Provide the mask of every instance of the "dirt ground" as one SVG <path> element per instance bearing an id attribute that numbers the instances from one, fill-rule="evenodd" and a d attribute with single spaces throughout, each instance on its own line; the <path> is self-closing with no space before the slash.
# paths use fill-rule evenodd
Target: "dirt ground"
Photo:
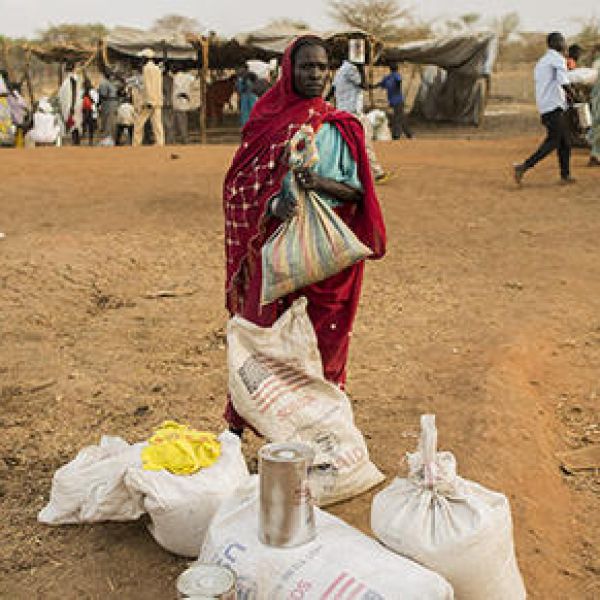
<path id="1" fill-rule="evenodd" d="M 600 598 L 599 472 L 562 473 L 556 452 L 600 443 L 597 398 L 600 392 L 600 174 L 584 167 L 587 157 L 582 151 L 574 156 L 575 187 L 558 186 L 555 159 L 544 162 L 518 190 L 510 179 L 509 164 L 534 149 L 539 131 L 529 129 L 526 136 L 498 138 L 488 120 L 481 136 L 464 129 L 458 139 L 433 139 L 428 131 L 411 142 L 378 144 L 381 161 L 398 175 L 379 189 L 389 234 L 389 255 L 369 265 L 351 353 L 349 385 L 358 424 L 367 437 L 373 459 L 389 477 L 405 472 L 404 453 L 415 448 L 420 414 L 436 413 L 441 447 L 455 452 L 461 475 L 507 494 L 512 503 L 518 559 L 532 600 Z M 53 472 L 102 434 L 120 435 L 131 441 L 142 440 L 163 419 L 171 418 L 218 432 L 226 387 L 220 185 L 234 147 L 5 150 L 1 154 L 0 271 L 0 515 L 3 537 L 0 547 L 0 598 L 167 599 L 175 596 L 174 581 L 187 562 L 163 552 L 147 533 L 144 522 L 52 528 L 39 525 L 35 517 L 47 500 Z M 371 493 L 333 508 L 333 512 L 367 532 Z M 250 460 L 259 444 L 250 438 L 245 449 Z M 178 292 L 174 298 L 155 298 L 162 289 Z"/>

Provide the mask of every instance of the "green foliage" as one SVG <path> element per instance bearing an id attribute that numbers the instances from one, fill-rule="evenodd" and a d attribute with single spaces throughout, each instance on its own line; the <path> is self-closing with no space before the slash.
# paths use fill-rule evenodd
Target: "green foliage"
<path id="1" fill-rule="evenodd" d="M 460 19 L 466 26 L 471 27 L 481 20 L 481 15 L 478 13 L 468 13 L 461 16 L 460 15 Z"/>

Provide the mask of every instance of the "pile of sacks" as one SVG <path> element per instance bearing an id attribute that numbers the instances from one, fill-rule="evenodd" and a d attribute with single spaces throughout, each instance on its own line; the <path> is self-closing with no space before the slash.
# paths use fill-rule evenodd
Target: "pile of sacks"
<path id="1" fill-rule="evenodd" d="M 150 518 L 149 531 L 158 543 L 169 552 L 188 557 L 197 557 L 211 520 L 224 499 L 247 480 L 249 475 L 241 449 L 240 438 L 228 432 L 224 432 L 214 440 L 218 443 L 218 457 L 205 457 L 211 465 L 195 470 L 179 460 L 167 470 L 155 463 L 161 457 L 156 445 L 152 444 L 153 438 L 146 442 L 131 445 L 119 437 L 103 436 L 99 445 L 83 448 L 74 460 L 59 469 L 54 475 L 49 503 L 37 516 L 40 522 L 50 525 L 93 523 L 108 521 L 132 521 L 147 513 Z M 181 440 L 185 443 L 187 436 L 193 436 L 195 432 L 180 427 Z M 162 435 L 175 428 L 168 423 L 162 429 Z"/>
<path id="2" fill-rule="evenodd" d="M 121 438 L 103 437 L 99 445 L 86 448 L 55 474 L 49 504 L 39 513 L 39 520 L 50 525 L 136 519 L 146 512 L 150 518 L 149 530 L 160 545 L 175 554 L 198 557 L 198 561 L 230 567 L 237 577 L 238 597 L 248 599 L 293 598 L 453 600 L 525 600 L 526 594 L 514 553 L 510 507 L 506 497 L 456 475 L 456 460 L 450 452 L 437 452 L 437 432 L 433 414 L 421 418 L 421 436 L 418 450 L 408 456 L 409 474 L 374 496 L 370 526 L 381 544 L 322 510 L 315 508 L 317 538 L 296 548 L 274 548 L 261 543 L 258 532 L 260 505 L 257 478 L 249 475 L 238 437 L 226 431 L 217 438 L 167 423 L 147 442 L 131 445 Z M 229 388 L 236 410 L 271 442 L 302 442 L 314 449 L 315 459 L 310 472 L 311 494 L 320 506 L 351 498 L 378 484 L 385 478 L 370 459 L 365 441 L 355 424 L 348 396 L 324 379 L 315 334 L 306 311 L 306 300 L 300 299 L 271 328 L 261 328 L 236 316 L 229 322 Z M 169 453 L 163 443 L 177 438 L 182 455 Z M 190 454 L 188 444 L 197 449 Z"/>

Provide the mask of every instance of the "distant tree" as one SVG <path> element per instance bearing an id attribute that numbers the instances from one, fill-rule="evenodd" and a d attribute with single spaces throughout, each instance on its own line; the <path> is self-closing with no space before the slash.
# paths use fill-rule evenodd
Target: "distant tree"
<path id="1" fill-rule="evenodd" d="M 153 31 L 167 31 L 175 33 L 202 33 L 203 27 L 197 19 L 176 14 L 168 14 L 159 18 L 153 23 L 152 28 Z"/>
<path id="2" fill-rule="evenodd" d="M 468 27 L 472 27 L 478 22 L 481 20 L 481 15 L 478 13 L 468 13 L 461 16 L 460 15 L 460 20 Z"/>
<path id="3" fill-rule="evenodd" d="M 330 15 L 341 24 L 353 28 L 360 29 L 380 39 L 389 39 L 396 34 L 401 21 L 408 21 L 410 17 L 410 9 L 402 7 L 396 0 L 329 0 Z"/>
<path id="4" fill-rule="evenodd" d="M 76 24 L 64 23 L 57 25 L 52 25 L 46 29 L 38 31 L 37 41 L 46 44 L 79 44 L 85 46 L 93 46 L 108 33 L 108 29 L 104 25 L 99 23 L 85 24 Z"/>
<path id="5" fill-rule="evenodd" d="M 292 29 L 303 30 L 310 30 L 310 25 L 305 21 L 298 19 L 293 19 L 283 17 L 285 18 L 279 18 L 273 19 L 269 21 L 268 26 L 285 28 L 288 27 Z"/>
<path id="6" fill-rule="evenodd" d="M 589 58 L 593 58 L 592 55 L 596 46 L 600 45 L 600 18 L 596 17 L 591 17 L 588 19 L 581 21 L 582 28 L 576 37 L 576 42 L 583 48 L 585 53 L 589 55 Z"/>
<path id="7" fill-rule="evenodd" d="M 521 24 L 520 15 L 516 12 L 510 12 L 496 19 L 494 23 L 494 28 L 496 29 L 501 46 L 505 43 L 511 34 L 517 32 Z"/>

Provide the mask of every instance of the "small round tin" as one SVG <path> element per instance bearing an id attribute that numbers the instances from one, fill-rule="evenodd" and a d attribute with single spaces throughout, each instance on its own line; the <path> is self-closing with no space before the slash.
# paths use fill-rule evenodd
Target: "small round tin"
<path id="1" fill-rule="evenodd" d="M 195 599 L 204 598 L 212 600 L 236 600 L 236 577 L 233 571 L 227 567 L 211 564 L 195 564 L 180 575 L 177 581 L 177 589 L 179 598 L 188 599 L 193 598 Z"/>

